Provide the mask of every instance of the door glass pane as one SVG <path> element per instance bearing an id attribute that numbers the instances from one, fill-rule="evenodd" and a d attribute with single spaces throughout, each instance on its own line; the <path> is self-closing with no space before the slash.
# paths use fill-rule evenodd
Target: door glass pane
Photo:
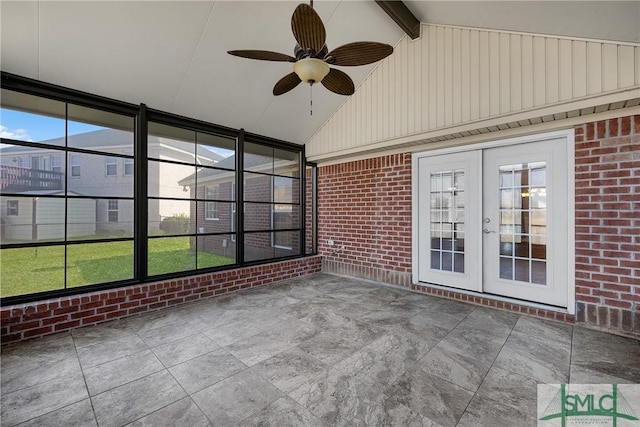
<path id="1" fill-rule="evenodd" d="M 499 170 L 500 178 L 499 200 L 500 218 L 500 277 L 504 279 L 546 285 L 546 226 L 547 222 L 546 185 L 546 162 L 535 162 L 500 166 Z"/>
<path id="2" fill-rule="evenodd" d="M 464 237 L 465 203 L 464 195 L 465 175 L 464 170 L 449 170 L 445 171 L 432 172 L 430 178 L 431 187 L 430 198 L 430 225 L 431 269 L 460 273 L 464 273 Z"/>

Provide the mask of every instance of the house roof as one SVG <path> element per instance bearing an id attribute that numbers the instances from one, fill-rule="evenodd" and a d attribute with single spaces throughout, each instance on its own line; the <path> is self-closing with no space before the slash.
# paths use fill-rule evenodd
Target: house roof
<path id="1" fill-rule="evenodd" d="M 84 194 L 72 191 L 67 191 L 67 192 L 59 190 L 32 190 L 30 191 L 24 191 L 20 192 L 20 196 L 29 196 L 52 195 L 58 195 L 79 196 L 87 196 Z"/>
<path id="2" fill-rule="evenodd" d="M 285 95 L 273 97 L 272 86 L 283 76 L 292 71 L 289 63 L 252 61 L 228 55 L 226 51 L 234 49 L 262 49 L 291 54 L 295 43 L 290 29 L 290 17 L 298 1 L 222 1 L 68 2 L 48 1 L 44 2 L 0 2 L 2 49 L 0 60 L 5 71 L 137 104 L 144 103 L 153 108 L 297 143 L 305 143 L 346 99 L 320 87 L 299 86 Z M 406 4 L 422 22 L 635 42 L 639 41 L 640 1 L 545 1 L 491 2 L 423 1 L 405 0 Z M 327 43 L 330 49 L 352 41 L 369 40 L 397 45 L 404 34 L 374 1 L 317 1 L 313 4 L 327 28 Z M 342 67 L 353 79 L 357 87 L 374 68 L 376 64 L 359 67 Z M 313 99 L 313 115 L 309 114 L 310 99 Z"/>
<path id="3" fill-rule="evenodd" d="M 68 146 L 72 147 L 98 150 L 103 149 L 107 151 L 114 147 L 122 147 L 125 149 L 133 150 L 133 133 L 116 129 L 102 129 L 97 131 L 86 132 L 69 136 Z M 32 149 L 25 149 L 25 147 L 14 145 L 0 146 L 0 154 L 4 155 L 16 153 L 20 153 L 35 154 Z M 199 157 L 204 157 L 211 162 L 217 162 L 225 158 L 214 151 L 208 150 L 205 157 L 205 153 L 199 153 Z M 148 143 L 150 146 L 162 144 L 171 145 L 170 140 L 152 135 L 148 135 Z M 61 137 L 38 142 L 63 147 L 65 146 L 65 138 Z M 207 148 L 203 144 L 198 146 Z"/>

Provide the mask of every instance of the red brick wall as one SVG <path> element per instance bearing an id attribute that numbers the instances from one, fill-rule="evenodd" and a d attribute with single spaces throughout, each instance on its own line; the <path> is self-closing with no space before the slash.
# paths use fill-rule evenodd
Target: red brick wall
<path id="1" fill-rule="evenodd" d="M 312 169 L 307 166 L 305 173 L 306 173 L 305 190 L 305 197 L 306 203 L 304 215 L 305 227 L 305 254 L 312 254 L 314 249 L 313 244 L 313 225 L 314 220 L 313 199 L 313 192 Z"/>
<path id="2" fill-rule="evenodd" d="M 318 172 L 318 250 L 323 256 L 323 270 L 367 278 L 410 287 L 411 278 L 411 154 L 406 153 L 319 167 Z M 335 242 L 333 247 L 328 245 L 329 238 Z"/>
<path id="3" fill-rule="evenodd" d="M 640 337 L 640 115 L 585 124 L 576 127 L 576 213 L 576 316 L 562 315 L 552 310 L 533 309 L 517 304 L 500 303 L 483 297 L 469 297 L 454 290 L 442 291 L 418 285 L 412 286 L 414 290 L 540 316 L 580 323 Z M 323 270 L 407 286 L 411 286 L 411 154 L 401 154 L 319 167 L 319 251 L 323 256 Z M 334 239 L 334 247 L 328 246 L 327 239 Z"/>
<path id="4" fill-rule="evenodd" d="M 584 124 L 576 128 L 576 273 L 577 321 L 604 328 L 640 335 L 640 115 Z"/>
<path id="5" fill-rule="evenodd" d="M 316 256 L 237 269 L 109 290 L 92 292 L 85 294 L 5 307 L 0 308 L 1 325 L 0 330 L 1 343 L 6 343 L 100 323 L 125 317 L 224 294 L 251 287 L 256 287 L 291 278 L 319 272 L 321 268 L 320 256 Z"/>

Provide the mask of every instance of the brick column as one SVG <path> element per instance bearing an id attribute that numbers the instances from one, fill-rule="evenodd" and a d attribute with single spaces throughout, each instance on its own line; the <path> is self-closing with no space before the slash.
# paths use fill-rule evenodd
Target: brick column
<path id="1" fill-rule="evenodd" d="M 640 116 L 636 115 L 585 124 L 575 128 L 576 190 L 576 285 L 577 321 L 601 328 L 640 336 L 640 222 Z"/>

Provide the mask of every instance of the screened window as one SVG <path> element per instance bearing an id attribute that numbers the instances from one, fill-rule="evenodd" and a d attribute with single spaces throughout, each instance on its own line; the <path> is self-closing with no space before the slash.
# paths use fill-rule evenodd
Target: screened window
<path id="1" fill-rule="evenodd" d="M 106 158 L 106 175 L 109 176 L 116 176 L 117 174 L 117 168 L 118 158 L 110 156 Z"/>
<path id="2" fill-rule="evenodd" d="M 228 189 L 235 181 L 235 159 L 236 139 L 182 128 L 151 121 L 149 125 L 148 150 L 148 272 L 150 276 L 236 264 L 236 249 L 232 242 L 231 212 L 236 204 L 228 195 Z"/>
<path id="3" fill-rule="evenodd" d="M 1 215 L 3 233 L 0 242 L 0 265 L 3 283 L 0 292 L 2 303 L 18 303 L 83 292 L 95 285 L 111 287 L 140 283 L 159 276 L 176 277 L 192 271 L 230 268 L 308 253 L 303 247 L 305 221 L 301 221 L 302 147 L 253 135 L 247 141 L 243 132 L 150 110 L 144 116 L 142 107 L 77 93 L 73 103 L 65 101 L 68 91 L 54 87 L 42 87 L 25 79 L 16 85 L 13 79 L 1 89 L 0 104 L 3 132 L 0 143 Z M 43 97 L 15 91 L 32 84 L 31 92 L 47 94 Z M 146 135 L 133 132 L 136 122 L 148 130 Z M 129 179 L 104 179 L 120 175 Z M 147 175 L 137 174 L 136 166 Z"/>
<path id="4" fill-rule="evenodd" d="M 300 212 L 301 205 L 300 196 L 300 153 L 271 147 L 267 145 L 246 141 L 244 155 L 244 257 L 247 262 L 302 254 Z"/>
<path id="5" fill-rule="evenodd" d="M 10 129 L 25 129 L 24 133 L 12 132 L 4 133 L 0 147 L 0 171 L 3 179 L 2 202 L 7 201 L 7 210 L 2 212 L 3 231 L 0 260 L 3 282 L 0 292 L 1 298 L 52 291 L 66 291 L 91 285 L 134 279 L 133 234 L 133 182 L 116 186 L 105 182 L 104 177 L 105 164 L 109 174 L 114 161 L 109 154 L 114 146 L 129 146 L 133 152 L 133 135 L 134 117 L 16 92 L 3 88 L 0 100 L 3 127 Z M 65 180 L 65 168 L 71 179 Z"/>

